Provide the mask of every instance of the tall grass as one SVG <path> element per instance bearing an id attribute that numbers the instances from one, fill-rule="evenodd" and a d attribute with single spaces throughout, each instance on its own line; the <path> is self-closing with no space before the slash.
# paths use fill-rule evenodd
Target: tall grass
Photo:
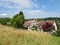
<path id="1" fill-rule="evenodd" d="M 0 25 L 0 45 L 60 45 L 60 37 L 55 37 L 51 35 L 46 33 L 40 32 L 36 31 L 38 32 L 34 31 L 29 31 L 21 29 L 16 29 L 11 27 L 3 26 Z"/>

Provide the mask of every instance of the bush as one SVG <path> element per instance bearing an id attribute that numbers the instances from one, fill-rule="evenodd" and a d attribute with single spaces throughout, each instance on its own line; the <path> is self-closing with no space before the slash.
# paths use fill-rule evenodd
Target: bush
<path id="1" fill-rule="evenodd" d="M 59 35 L 60 37 L 60 30 L 58 30 L 56 32 L 58 37 Z"/>
<path id="2" fill-rule="evenodd" d="M 5 25 L 9 22 L 10 22 L 11 19 L 9 18 L 0 18 L 0 21 L 1 25 Z"/>

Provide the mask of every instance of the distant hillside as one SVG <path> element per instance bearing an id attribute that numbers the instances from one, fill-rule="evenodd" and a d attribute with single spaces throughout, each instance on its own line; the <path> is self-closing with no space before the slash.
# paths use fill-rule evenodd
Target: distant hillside
<path id="1" fill-rule="evenodd" d="M 38 22 L 40 20 L 60 20 L 60 17 L 50 17 L 46 18 L 37 18 Z M 32 19 L 25 19 L 28 20 L 34 20 Z"/>

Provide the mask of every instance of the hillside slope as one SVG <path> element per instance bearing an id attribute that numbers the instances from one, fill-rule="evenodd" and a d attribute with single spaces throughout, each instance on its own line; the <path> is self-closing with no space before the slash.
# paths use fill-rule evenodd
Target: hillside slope
<path id="1" fill-rule="evenodd" d="M 38 32 L 34 31 L 29 31 L 20 29 L 16 29 L 11 27 L 3 26 L 0 25 L 0 45 L 60 45 L 60 38 L 59 37 L 55 37 L 51 35 L 46 33 L 40 32 L 36 31 Z"/>

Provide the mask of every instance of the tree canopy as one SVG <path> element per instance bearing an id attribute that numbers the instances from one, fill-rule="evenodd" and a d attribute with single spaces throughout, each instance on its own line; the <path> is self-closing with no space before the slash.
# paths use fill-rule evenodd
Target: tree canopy
<path id="1" fill-rule="evenodd" d="M 22 11 L 20 11 L 19 14 L 17 14 L 13 17 L 11 21 L 11 25 L 16 28 L 23 28 L 23 24 L 25 20 L 24 15 Z"/>

